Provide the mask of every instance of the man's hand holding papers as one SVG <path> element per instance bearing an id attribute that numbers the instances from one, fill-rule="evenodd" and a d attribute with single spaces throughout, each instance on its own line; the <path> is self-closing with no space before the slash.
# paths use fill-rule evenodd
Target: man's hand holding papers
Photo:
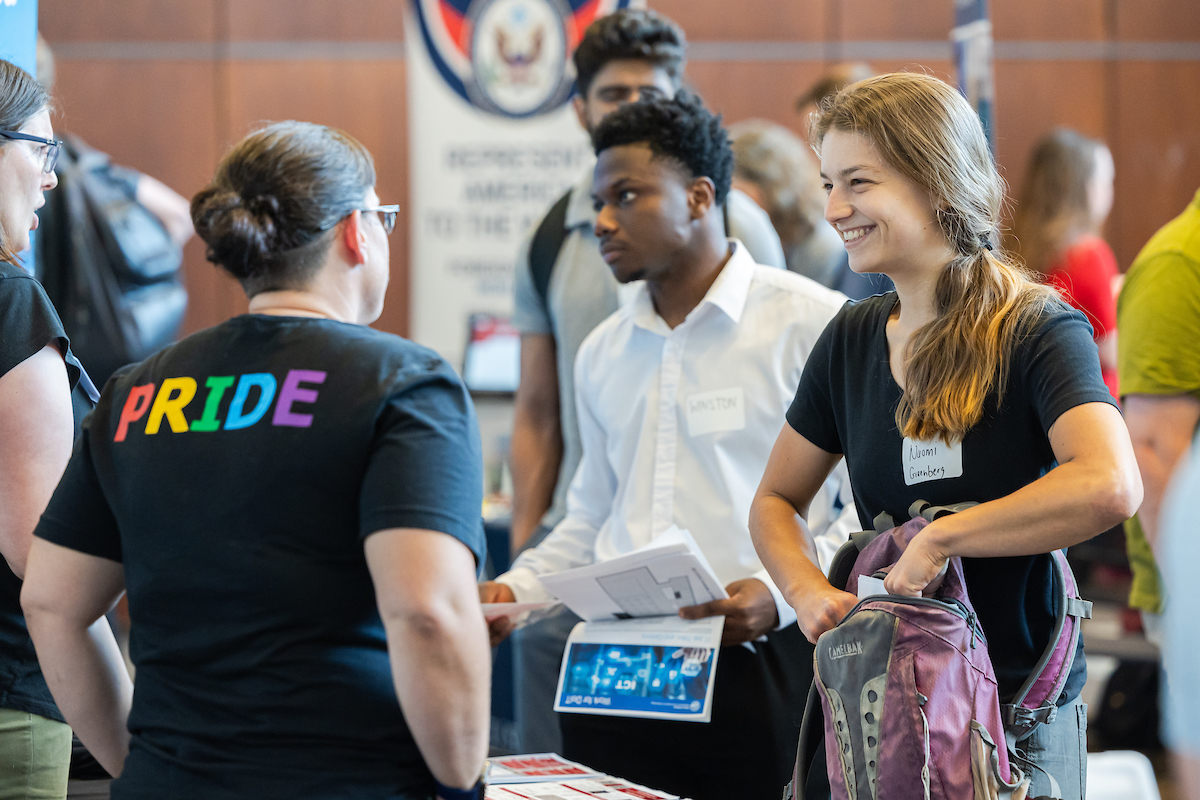
<path id="1" fill-rule="evenodd" d="M 756 578 L 747 578 L 732 582 L 725 587 L 730 597 L 682 608 L 678 612 L 682 619 L 694 620 L 712 616 L 722 616 L 726 617 L 721 643 L 724 647 L 755 641 L 776 628 L 779 622 L 779 616 L 773 596 L 765 584 Z"/>

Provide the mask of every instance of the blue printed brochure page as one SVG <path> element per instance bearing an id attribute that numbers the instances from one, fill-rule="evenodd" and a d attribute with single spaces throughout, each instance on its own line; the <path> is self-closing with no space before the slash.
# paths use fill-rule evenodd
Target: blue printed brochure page
<path id="1" fill-rule="evenodd" d="M 581 622 L 575 626 L 568 640 L 558 684 L 554 711 L 699 722 L 709 722 L 724 618 L 720 616 L 691 621 L 673 615 L 616 621 Z"/>

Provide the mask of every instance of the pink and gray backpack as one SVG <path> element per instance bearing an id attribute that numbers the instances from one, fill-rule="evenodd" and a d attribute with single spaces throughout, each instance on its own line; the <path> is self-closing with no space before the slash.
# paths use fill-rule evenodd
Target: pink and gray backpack
<path id="1" fill-rule="evenodd" d="M 941 584 L 931 597 L 910 598 L 883 594 L 866 597 L 835 627 L 821 636 L 816 646 L 814 681 L 802 724 L 795 771 L 783 800 L 970 800 L 1024 800 L 1029 780 L 1009 757 L 1016 743 L 1056 716 L 1056 702 L 1067 680 L 1080 634 L 1079 619 L 1090 617 L 1090 603 L 1079 599 L 1074 576 L 1061 551 L 1053 552 L 1057 614 L 1055 631 L 1036 669 L 1009 705 L 1001 707 L 987 645 L 966 589 L 960 559 L 951 558 Z M 881 577 L 895 564 L 910 540 L 936 517 L 971 506 L 933 507 L 921 501 L 913 505 L 911 521 L 897 527 L 883 514 L 875 522 L 877 532 L 856 533 L 838 553 L 830 570 L 830 584 L 856 592 L 859 576 Z"/>

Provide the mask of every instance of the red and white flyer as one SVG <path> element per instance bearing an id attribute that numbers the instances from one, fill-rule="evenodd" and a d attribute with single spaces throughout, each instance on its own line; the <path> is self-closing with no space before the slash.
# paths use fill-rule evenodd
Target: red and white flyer
<path id="1" fill-rule="evenodd" d="M 678 796 L 641 786 L 619 778 L 605 776 L 571 781 L 488 786 L 486 800 L 586 800 L 590 798 L 602 800 L 679 800 Z"/>
<path id="2" fill-rule="evenodd" d="M 493 786 L 512 784 L 575 780 L 586 778 L 602 778 L 604 774 L 583 765 L 566 759 L 554 753 L 538 753 L 497 757 L 489 759 L 488 784 Z"/>

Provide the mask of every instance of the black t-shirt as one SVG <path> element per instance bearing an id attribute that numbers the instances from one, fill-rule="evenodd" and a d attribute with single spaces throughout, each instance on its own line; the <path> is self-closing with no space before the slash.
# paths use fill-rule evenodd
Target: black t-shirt
<path id="1" fill-rule="evenodd" d="M 983 420 L 967 433 L 955 458 L 944 447 L 934 456 L 905 444 L 893 417 L 902 392 L 890 372 L 886 322 L 898 298 L 894 292 L 847 304 L 826 328 L 810 356 L 795 399 L 786 417 L 791 427 L 826 452 L 844 454 L 861 523 L 869 529 L 875 516 L 886 511 L 898 522 L 909 518 L 908 509 L 916 499 L 940 505 L 971 501 L 984 502 L 1004 497 L 1040 478 L 1056 464 L 1047 433 L 1059 416 L 1073 407 L 1090 402 L 1113 402 L 1103 381 L 1090 326 L 1080 312 L 1056 305 L 1031 325 L 1007 362 L 1008 382 L 1002 403 L 995 390 L 986 402 Z M 1055 610 L 1050 555 L 962 559 L 969 592 L 988 641 L 1002 702 L 1010 699 L 1033 670 L 1052 634 Z M 1060 703 L 1074 699 L 1086 678 L 1086 668 L 1080 651 Z"/>
<path id="2" fill-rule="evenodd" d="M 81 379 L 82 368 L 69 348 L 69 342 L 59 317 L 40 283 L 19 267 L 0 261 L 0 378 L 48 345 L 54 345 L 64 354 L 70 383 L 73 391 Z M 22 582 L 0 558 L 0 707 L 32 713 L 59 721 L 63 719 L 52 698 L 41 673 L 19 604 L 19 598 Z"/>
<path id="3" fill-rule="evenodd" d="M 132 621 L 131 657 L 137 670 L 129 758 L 113 789 L 113 798 L 428 798 L 433 785 L 398 705 L 362 541 L 377 530 L 404 527 L 445 531 L 483 558 L 481 453 L 473 409 L 462 383 L 441 357 L 404 339 L 359 326 L 317 319 L 242 316 L 188 338 L 111 378 L 35 535 L 65 546 L 123 563 Z"/>

